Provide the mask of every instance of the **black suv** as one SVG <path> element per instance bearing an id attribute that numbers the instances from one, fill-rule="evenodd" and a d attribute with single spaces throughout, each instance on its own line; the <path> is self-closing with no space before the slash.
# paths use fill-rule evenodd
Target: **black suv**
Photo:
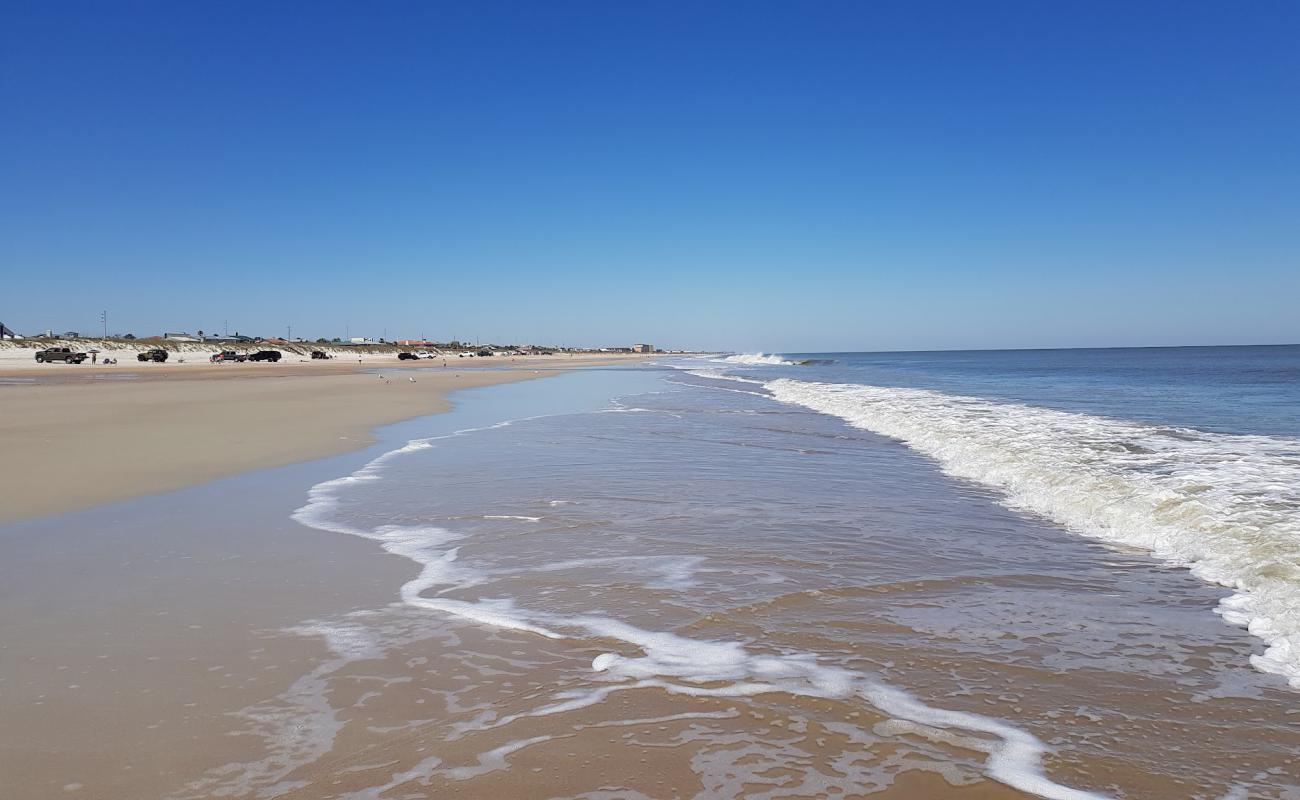
<path id="1" fill-rule="evenodd" d="M 408 352 L 402 352 L 397 355 L 398 360 L 414 360 L 420 358 L 416 354 Z"/>
<path id="2" fill-rule="evenodd" d="M 272 350 L 262 350 L 248 356 L 246 360 L 253 361 L 263 361 L 278 362 L 281 358 L 281 352 Z"/>
<path id="3" fill-rule="evenodd" d="M 247 357 L 243 355 L 239 354 L 234 351 L 224 351 L 210 356 L 210 362 L 214 363 L 237 362 L 245 361 Z"/>
<path id="4" fill-rule="evenodd" d="M 87 358 L 87 354 L 74 351 L 67 347 L 54 347 L 35 353 L 35 359 L 37 363 L 50 363 L 58 361 L 62 361 L 66 363 L 79 364 Z"/>
<path id="5" fill-rule="evenodd" d="M 166 362 L 168 358 L 168 351 L 161 349 L 154 349 L 138 353 L 137 358 L 139 362 L 155 362 L 159 363 Z"/>

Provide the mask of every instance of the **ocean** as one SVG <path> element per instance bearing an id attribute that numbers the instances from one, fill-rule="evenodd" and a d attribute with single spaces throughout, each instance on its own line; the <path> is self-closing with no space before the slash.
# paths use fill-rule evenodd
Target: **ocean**
<path id="1" fill-rule="evenodd" d="M 269 649 L 288 637 L 323 648 L 320 656 L 232 662 L 207 667 L 247 692 L 258 675 L 276 674 L 289 688 L 227 715 L 240 756 L 193 777 L 167 797 L 406 798 L 424 797 L 745 798 L 811 797 L 1300 798 L 1300 347 L 866 354 L 814 353 L 668 358 L 648 366 L 590 369 L 462 393 L 455 411 L 396 425 L 366 457 L 319 462 L 279 523 L 240 536 L 306 536 L 323 550 L 347 541 L 351 570 L 387 601 L 265 631 Z M 401 568 L 374 571 L 384 557 Z"/>
<path id="2" fill-rule="evenodd" d="M 1300 714 L 1300 347 L 938 353 L 741 355 L 670 360 L 649 367 L 583 371 L 525 385 L 493 388 L 352 473 L 316 484 L 293 518 L 325 535 L 358 536 L 414 564 L 392 607 L 302 625 L 299 634 L 326 640 L 336 656 L 311 678 L 305 697 L 285 699 L 279 727 L 260 716 L 267 758 L 206 778 L 189 797 L 238 786 L 265 791 L 364 730 L 371 750 L 405 754 L 338 796 L 399 797 L 437 786 L 483 795 L 528 785 L 530 797 L 828 797 L 890 792 L 930 797 L 997 786 L 1039 797 L 1296 797 Z M 340 684 L 366 674 L 380 723 L 332 705 Z M 429 702 L 412 705 L 410 684 L 426 684 Z"/>

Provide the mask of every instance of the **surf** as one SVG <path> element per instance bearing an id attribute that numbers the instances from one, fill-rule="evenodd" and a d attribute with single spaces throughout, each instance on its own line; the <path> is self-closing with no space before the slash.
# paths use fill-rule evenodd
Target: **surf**
<path id="1" fill-rule="evenodd" d="M 778 378 L 762 384 L 776 400 L 837 417 L 855 427 L 892 438 L 935 460 L 947 474 L 997 490 L 1005 505 L 1046 518 L 1074 532 L 1112 544 L 1140 548 L 1207 581 L 1233 590 L 1216 609 L 1227 623 L 1242 626 L 1265 643 L 1265 652 L 1249 656 L 1255 669 L 1284 677 L 1292 688 L 1300 689 L 1300 441 L 1289 437 L 1215 433 L 1184 427 L 1157 425 L 921 389 L 815 382 Z"/>

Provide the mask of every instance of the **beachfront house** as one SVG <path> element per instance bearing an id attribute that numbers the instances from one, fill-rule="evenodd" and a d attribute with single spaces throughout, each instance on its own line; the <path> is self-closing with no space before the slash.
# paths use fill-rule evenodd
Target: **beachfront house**
<path id="1" fill-rule="evenodd" d="M 640 353 L 652 353 L 656 352 L 655 347 L 650 344 L 642 344 L 634 344 L 632 348 L 633 352 Z"/>

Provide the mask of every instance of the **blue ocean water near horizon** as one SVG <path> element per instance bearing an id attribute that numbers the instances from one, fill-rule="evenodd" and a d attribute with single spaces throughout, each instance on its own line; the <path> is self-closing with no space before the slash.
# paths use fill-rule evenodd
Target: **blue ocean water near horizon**
<path id="1" fill-rule="evenodd" d="M 992 796 L 1300 798 L 1300 733 L 1295 724 L 1300 608 L 1300 461 L 1294 403 L 1300 348 L 1210 348 L 1202 350 L 738 355 L 669 359 L 647 367 L 587 370 L 488 391 L 351 474 L 317 484 L 293 518 L 325 535 L 357 536 L 416 565 L 393 606 L 303 624 L 295 632 L 324 640 L 334 654 L 277 701 L 249 710 L 250 733 L 266 741 L 265 758 L 216 770 L 175 798 L 225 794 L 273 796 L 304 785 L 303 768 L 322 761 L 365 787 L 333 794 L 362 799 L 442 790 L 497 797 L 521 778 L 534 797 L 708 797 L 945 796 L 949 789 L 980 786 Z M 368 681 L 364 714 L 337 700 L 358 680 Z M 398 701 L 413 686 L 439 699 L 433 708 Z"/>
<path id="2" fill-rule="evenodd" d="M 723 357 L 727 363 L 760 366 L 805 361 L 799 379 L 928 389 L 1109 416 L 1199 428 L 1210 431 L 1300 437 L 1300 345 L 1277 345 L 936 351 L 739 354 Z"/>

